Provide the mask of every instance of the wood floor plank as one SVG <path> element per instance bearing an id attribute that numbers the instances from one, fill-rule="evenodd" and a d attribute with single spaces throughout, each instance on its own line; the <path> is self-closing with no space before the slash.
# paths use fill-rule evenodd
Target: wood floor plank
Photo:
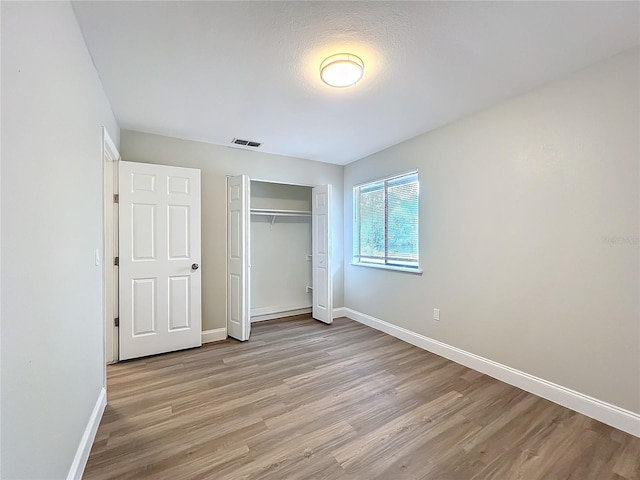
<path id="1" fill-rule="evenodd" d="M 339 319 L 329 326 L 304 316 L 288 320 L 274 320 L 253 325 L 251 341 L 243 343 L 229 340 L 190 350 L 129 361 L 108 367 L 108 404 L 94 442 L 84 476 L 86 480 L 136 479 L 291 480 L 325 479 L 364 480 L 512 480 L 640 480 L 640 439 L 347 319 Z"/>

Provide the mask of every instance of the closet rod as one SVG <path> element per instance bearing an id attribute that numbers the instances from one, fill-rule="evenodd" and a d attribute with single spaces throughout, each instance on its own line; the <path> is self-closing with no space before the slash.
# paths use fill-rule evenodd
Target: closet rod
<path id="1" fill-rule="evenodd" d="M 292 210 L 270 209 L 259 209 L 251 209 L 250 211 L 252 215 L 280 216 L 310 216 L 312 211 Z"/>

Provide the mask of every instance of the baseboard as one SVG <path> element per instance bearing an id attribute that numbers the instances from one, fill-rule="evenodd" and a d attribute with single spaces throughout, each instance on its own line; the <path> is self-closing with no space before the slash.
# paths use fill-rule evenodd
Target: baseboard
<path id="1" fill-rule="evenodd" d="M 333 308 L 332 313 L 332 318 L 334 319 L 348 316 L 346 312 L 347 309 L 344 307 L 339 307 L 337 308 Z"/>
<path id="2" fill-rule="evenodd" d="M 640 414 L 635 413 L 537 377 L 438 341 L 349 308 L 344 308 L 343 316 L 386 333 L 413 345 L 436 354 L 477 371 L 568 408 L 640 438 Z"/>
<path id="3" fill-rule="evenodd" d="M 214 329 L 202 331 L 202 344 L 209 343 L 224 340 L 227 338 L 227 328 L 219 328 L 218 329 Z"/>
<path id="4" fill-rule="evenodd" d="M 250 322 L 253 323 L 268 320 L 306 314 L 310 314 L 312 310 L 311 306 L 301 306 L 299 307 L 269 307 L 256 309 L 252 309 Z"/>
<path id="5" fill-rule="evenodd" d="M 100 391 L 95 405 L 84 432 L 67 476 L 67 480 L 81 480 L 84 472 L 94 440 L 107 403 L 106 398 L 106 391 L 103 386 Z"/>

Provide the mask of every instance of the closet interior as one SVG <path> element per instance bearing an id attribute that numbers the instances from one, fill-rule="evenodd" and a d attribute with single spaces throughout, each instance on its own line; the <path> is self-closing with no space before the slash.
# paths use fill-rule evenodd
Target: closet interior
<path id="1" fill-rule="evenodd" d="M 251 322 L 266 320 L 311 312 L 312 306 L 312 187 L 251 180 L 250 185 L 250 303 L 250 312 Z"/>

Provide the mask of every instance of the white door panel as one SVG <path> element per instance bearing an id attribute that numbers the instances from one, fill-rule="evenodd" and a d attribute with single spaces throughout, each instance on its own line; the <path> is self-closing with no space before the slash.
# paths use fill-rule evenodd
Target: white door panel
<path id="1" fill-rule="evenodd" d="M 227 259 L 228 263 L 227 268 L 228 275 L 227 284 L 227 325 L 228 335 L 242 341 L 248 340 L 250 335 L 250 318 L 249 261 L 250 251 L 249 244 L 250 234 L 249 211 L 250 185 L 248 176 L 243 175 L 227 178 L 227 209 L 228 213 L 227 226 Z"/>
<path id="2" fill-rule="evenodd" d="M 119 162 L 119 207 L 120 227 L 119 231 L 120 321 L 119 335 L 121 360 L 193 347 L 201 346 L 201 327 L 200 238 L 201 232 L 200 171 L 195 169 L 126 162 Z"/>
<path id="3" fill-rule="evenodd" d="M 328 324 L 332 324 L 332 286 L 330 244 L 330 216 L 331 184 L 312 188 L 312 241 L 313 259 L 312 263 L 313 275 L 313 303 L 312 312 L 313 318 Z"/>

